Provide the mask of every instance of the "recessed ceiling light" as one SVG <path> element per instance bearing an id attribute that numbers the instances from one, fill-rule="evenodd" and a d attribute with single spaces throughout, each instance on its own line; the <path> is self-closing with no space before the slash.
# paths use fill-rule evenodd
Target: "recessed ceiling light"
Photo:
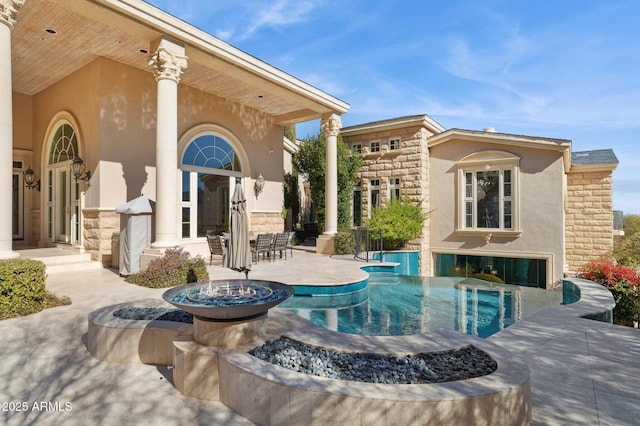
<path id="1" fill-rule="evenodd" d="M 56 34 L 57 32 L 57 31 L 53 29 L 48 28 L 44 30 L 46 32 L 50 34 Z"/>

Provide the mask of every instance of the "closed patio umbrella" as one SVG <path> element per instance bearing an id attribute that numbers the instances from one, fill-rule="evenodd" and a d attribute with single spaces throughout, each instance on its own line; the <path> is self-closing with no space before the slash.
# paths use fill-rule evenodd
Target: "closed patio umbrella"
<path id="1" fill-rule="evenodd" d="M 231 269 L 244 272 L 247 279 L 248 273 L 251 268 L 251 252 L 249 236 L 247 211 L 246 210 L 246 200 L 240 179 L 236 179 L 236 183 L 231 202 L 230 223 L 229 231 L 230 231 L 227 255 L 225 266 Z"/>

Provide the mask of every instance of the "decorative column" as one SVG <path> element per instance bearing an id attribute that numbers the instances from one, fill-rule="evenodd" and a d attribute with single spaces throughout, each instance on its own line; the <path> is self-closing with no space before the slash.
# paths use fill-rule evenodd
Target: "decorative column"
<path id="1" fill-rule="evenodd" d="M 12 200 L 13 141 L 12 120 L 12 72 L 11 49 L 11 32 L 16 20 L 16 16 L 19 10 L 24 5 L 24 0 L 0 0 L 0 199 L 5 201 Z M 18 257 L 18 253 L 12 251 L 13 230 L 12 221 L 12 202 L 3 202 L 4 207 L 0 208 L 0 259 L 5 259 Z"/>
<path id="2" fill-rule="evenodd" d="M 334 238 L 337 231 L 338 196 L 337 173 L 337 139 L 341 126 L 341 121 L 339 116 L 335 114 L 331 114 L 322 118 L 321 126 L 324 132 L 326 139 L 325 205 L 325 232 L 316 239 L 316 253 L 323 254 L 334 254 Z"/>
<path id="3" fill-rule="evenodd" d="M 178 245 L 178 238 L 177 234 L 178 222 L 177 207 L 178 203 L 177 178 L 177 167 L 178 109 L 177 86 L 182 74 L 187 67 L 187 59 L 184 46 L 166 39 L 161 39 L 151 57 L 149 64 L 153 66 L 157 85 L 156 179 L 155 240 L 152 244 L 152 248 L 162 249 Z"/>
<path id="4" fill-rule="evenodd" d="M 325 229 L 324 234 L 329 235 L 334 235 L 337 233 L 338 189 L 337 181 L 338 177 L 337 172 L 337 138 L 342 124 L 339 115 L 332 114 L 323 120 L 321 125 L 326 137 L 326 163 L 325 186 Z"/>

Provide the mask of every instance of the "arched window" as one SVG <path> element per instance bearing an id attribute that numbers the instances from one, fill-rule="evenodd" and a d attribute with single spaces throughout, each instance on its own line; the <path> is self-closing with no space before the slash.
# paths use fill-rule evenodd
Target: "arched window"
<path id="1" fill-rule="evenodd" d="M 198 136 L 189 142 L 183 152 L 181 160 L 181 234 L 183 239 L 193 239 L 215 233 L 219 234 L 228 229 L 229 213 L 230 189 L 235 178 L 242 176 L 242 168 L 238 157 L 233 147 L 221 136 L 209 133 Z"/>

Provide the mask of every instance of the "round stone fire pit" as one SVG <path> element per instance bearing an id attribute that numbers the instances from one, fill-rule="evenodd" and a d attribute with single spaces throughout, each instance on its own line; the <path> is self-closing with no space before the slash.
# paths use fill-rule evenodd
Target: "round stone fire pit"
<path id="1" fill-rule="evenodd" d="M 202 319 L 223 321 L 237 320 L 259 316 L 265 313 L 271 308 L 277 305 L 290 297 L 294 291 L 293 287 L 279 282 L 260 280 L 232 279 L 192 283 L 180 286 L 167 290 L 163 295 L 163 299 L 177 307 Z"/>

